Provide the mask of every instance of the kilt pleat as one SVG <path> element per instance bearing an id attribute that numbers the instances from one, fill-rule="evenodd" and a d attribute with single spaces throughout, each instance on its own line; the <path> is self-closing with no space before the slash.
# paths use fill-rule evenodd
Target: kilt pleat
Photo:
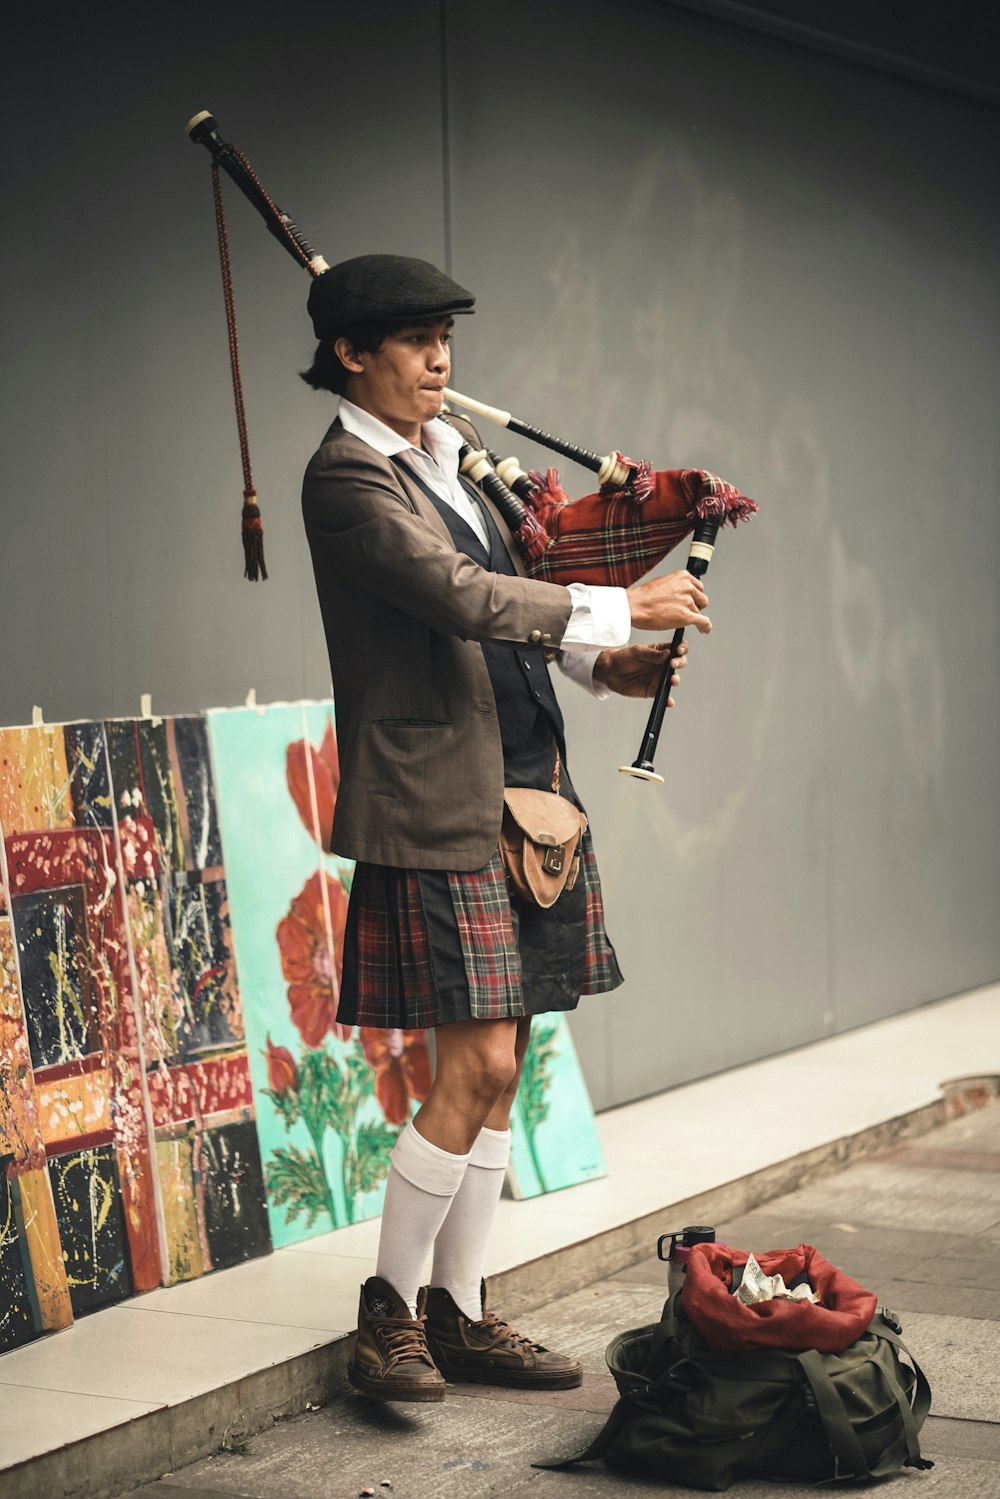
<path id="1" fill-rule="evenodd" d="M 564 936 L 583 949 L 583 963 L 574 965 L 572 983 L 558 973 L 549 984 L 536 977 L 523 982 L 519 937 L 521 901 L 511 898 L 499 852 L 480 870 L 469 873 L 436 873 L 359 863 L 355 871 L 349 908 L 338 1019 L 347 1024 L 404 1029 L 424 1028 L 463 1019 L 517 1018 L 547 1010 L 573 1009 L 580 994 L 600 993 L 617 987 L 623 979 L 604 927 L 602 892 L 589 828 L 582 839 L 580 880 L 584 895 Z M 451 921 L 452 933 L 442 933 L 443 924 Z"/>
<path id="2" fill-rule="evenodd" d="M 448 881 L 459 940 L 465 960 L 470 1019 L 496 1019 L 524 1013 L 520 1005 L 521 983 L 521 964 L 505 873 L 498 850 L 483 869 L 473 874 L 448 874 Z"/>
<path id="3" fill-rule="evenodd" d="M 620 985 L 623 980 L 614 949 L 607 935 L 604 922 L 603 896 L 589 826 L 582 840 L 581 875 L 586 895 L 584 923 L 585 955 L 584 977 L 581 993 L 587 995 L 610 991 Z"/>

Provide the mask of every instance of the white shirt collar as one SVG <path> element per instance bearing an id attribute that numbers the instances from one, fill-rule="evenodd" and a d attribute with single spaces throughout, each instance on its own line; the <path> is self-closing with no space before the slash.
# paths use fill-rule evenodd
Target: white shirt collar
<path id="1" fill-rule="evenodd" d="M 338 414 L 343 428 L 388 458 L 407 452 L 416 453 L 426 459 L 429 455 L 443 470 L 446 466 L 455 466 L 458 451 L 465 439 L 453 428 L 436 417 L 422 426 L 422 437 L 426 448 L 418 448 L 366 410 L 341 397 Z"/>

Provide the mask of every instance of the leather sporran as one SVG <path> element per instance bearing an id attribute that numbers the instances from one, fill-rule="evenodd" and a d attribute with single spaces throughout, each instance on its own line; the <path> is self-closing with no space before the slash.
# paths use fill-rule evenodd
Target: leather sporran
<path id="1" fill-rule="evenodd" d="M 500 837 L 500 851 L 510 883 L 517 894 L 543 908 L 551 907 L 564 890 L 572 890 L 578 876 L 581 860 L 580 841 L 587 826 L 587 816 L 569 801 L 555 793 L 527 788 L 505 788 L 503 816 Z"/>

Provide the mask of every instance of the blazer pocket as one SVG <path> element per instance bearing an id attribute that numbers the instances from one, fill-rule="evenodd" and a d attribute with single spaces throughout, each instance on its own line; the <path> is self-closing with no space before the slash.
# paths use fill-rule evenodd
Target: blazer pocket
<path id="1" fill-rule="evenodd" d="M 371 723 L 380 727 L 400 728 L 415 727 L 431 728 L 436 727 L 451 727 L 453 720 L 434 718 L 406 717 L 371 718 Z"/>

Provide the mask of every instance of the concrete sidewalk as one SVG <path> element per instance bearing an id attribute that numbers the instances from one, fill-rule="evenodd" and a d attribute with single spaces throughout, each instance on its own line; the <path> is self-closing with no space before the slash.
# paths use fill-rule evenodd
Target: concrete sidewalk
<path id="1" fill-rule="evenodd" d="M 921 1438 L 924 1454 L 936 1462 L 929 1472 L 904 1471 L 892 1491 L 945 1499 L 996 1499 L 1000 1492 L 1000 1103 L 994 1102 L 930 1132 L 716 1226 L 724 1240 L 758 1250 L 805 1241 L 813 1244 L 900 1314 L 906 1338 L 928 1375 L 935 1399 Z M 390 1499 L 479 1499 L 490 1494 L 549 1499 L 662 1491 L 666 1486 L 594 1465 L 560 1473 L 534 1471 L 531 1460 L 578 1450 L 595 1433 L 616 1397 L 604 1364 L 604 1347 L 616 1332 L 657 1319 L 665 1292 L 665 1269 L 652 1252 L 645 1261 L 592 1285 L 557 1296 L 522 1320 L 526 1330 L 552 1347 L 571 1349 L 583 1358 L 587 1375 L 581 1390 L 535 1395 L 456 1385 L 441 1407 L 383 1406 L 346 1391 L 314 1410 L 245 1440 L 235 1429 L 223 1434 L 227 1449 L 129 1494 L 130 1499 L 350 1499 L 369 1489 Z M 810 1486 L 752 1481 L 729 1489 L 733 1499 L 802 1499 L 817 1492 Z M 700 1491 L 667 1488 L 680 1496 Z"/>

